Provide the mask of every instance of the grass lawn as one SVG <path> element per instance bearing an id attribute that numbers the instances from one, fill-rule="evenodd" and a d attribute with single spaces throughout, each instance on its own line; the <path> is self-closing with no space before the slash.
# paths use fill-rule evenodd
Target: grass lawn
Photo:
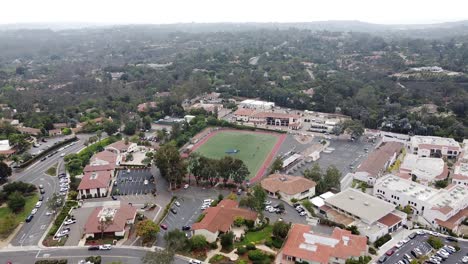
<path id="1" fill-rule="evenodd" d="M 48 169 L 47 169 L 46 173 L 51 176 L 56 176 L 57 170 L 58 163 L 57 165 L 57 163 L 55 164 L 51 167 Z"/>
<path id="2" fill-rule="evenodd" d="M 272 232 L 273 226 L 269 225 L 259 231 L 251 232 L 247 232 L 244 237 L 244 241 L 236 243 L 235 247 L 246 245 L 250 243 L 256 243 L 261 242 L 272 236 Z"/>
<path id="3" fill-rule="evenodd" d="M 269 154 L 278 140 L 278 136 L 273 134 L 253 133 L 242 131 L 220 131 L 209 139 L 195 151 L 207 157 L 219 159 L 226 155 L 230 155 L 235 158 L 241 159 L 245 163 L 249 170 L 250 174 L 250 178 L 253 178 L 261 167 Z M 227 154 L 226 151 L 233 149 L 239 150 L 238 152 L 233 154 Z"/>
<path id="4" fill-rule="evenodd" d="M 16 220 L 18 223 L 24 221 L 34 207 L 38 200 L 38 196 L 36 193 L 35 195 L 29 196 L 26 197 L 26 203 L 24 208 L 20 213 L 16 215 Z M 0 218 L 2 218 L 11 213 L 11 210 L 7 207 L 3 207 L 1 208 L 0 209 Z"/>

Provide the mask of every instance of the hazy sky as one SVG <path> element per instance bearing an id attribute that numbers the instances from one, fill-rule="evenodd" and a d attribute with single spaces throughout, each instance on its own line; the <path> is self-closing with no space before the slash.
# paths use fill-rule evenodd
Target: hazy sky
<path id="1" fill-rule="evenodd" d="M 393 24 L 404 23 L 426 23 L 452 21 L 468 19 L 468 0 L 303 0 L 1 0 L 0 5 L 0 23 L 65 22 L 117 23 L 121 24 L 138 23 L 151 23 L 155 24 L 185 22 L 300 22 L 330 20 L 359 20 L 368 22 Z"/>

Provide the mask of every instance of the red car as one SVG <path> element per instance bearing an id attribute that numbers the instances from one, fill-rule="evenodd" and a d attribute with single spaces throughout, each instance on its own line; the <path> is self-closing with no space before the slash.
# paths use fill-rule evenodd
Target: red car
<path id="1" fill-rule="evenodd" d="M 169 227 L 165 224 L 161 224 L 160 227 L 165 230 L 169 229 L 167 228 Z"/>
<path id="2" fill-rule="evenodd" d="M 387 256 L 390 256 L 394 254 L 394 250 L 393 249 L 391 249 L 389 250 L 385 253 Z"/>

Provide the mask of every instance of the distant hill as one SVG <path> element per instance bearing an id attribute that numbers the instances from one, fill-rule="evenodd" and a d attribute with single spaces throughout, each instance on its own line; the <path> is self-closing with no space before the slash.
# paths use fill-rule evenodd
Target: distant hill
<path id="1" fill-rule="evenodd" d="M 197 33 L 202 32 L 225 31 L 241 31 L 263 29 L 280 29 L 295 28 L 316 31 L 324 31 L 322 30 L 341 32 L 362 32 L 378 34 L 394 34 L 405 37 L 432 38 L 443 38 L 464 35 L 468 35 L 468 20 L 429 24 L 399 24 L 391 25 L 370 23 L 354 20 L 333 20 L 329 21 L 302 22 L 292 23 L 256 23 L 252 22 L 240 23 L 190 23 L 168 24 L 124 24 L 117 24 L 113 25 L 109 24 L 83 23 L 38 23 L 8 24 L 0 25 L 0 31 L 10 30 L 31 29 L 48 29 L 56 31 L 75 29 L 116 27 L 133 28 L 158 28 L 164 31 L 181 31 Z"/>

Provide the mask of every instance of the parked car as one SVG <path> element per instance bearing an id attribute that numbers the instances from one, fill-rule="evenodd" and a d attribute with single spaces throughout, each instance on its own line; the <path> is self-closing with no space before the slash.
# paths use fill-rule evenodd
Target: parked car
<path id="1" fill-rule="evenodd" d="M 447 239 L 445 240 L 453 242 L 458 242 L 458 239 L 454 237 L 449 236 L 445 238 Z"/>
<path id="2" fill-rule="evenodd" d="M 178 207 L 180 207 L 182 205 L 177 201 L 176 200 L 174 204 Z"/>
<path id="3" fill-rule="evenodd" d="M 99 246 L 89 246 L 88 249 L 90 251 L 94 251 L 99 250 Z"/>
<path id="4" fill-rule="evenodd" d="M 464 263 L 468 263 L 468 256 L 464 256 L 462 259 L 463 264 Z"/>
<path id="5" fill-rule="evenodd" d="M 45 190 L 44 189 L 40 189 L 40 194 L 45 194 Z"/>
<path id="6" fill-rule="evenodd" d="M 182 229 L 184 231 L 188 231 L 192 228 L 189 226 L 183 226 Z"/>
<path id="7" fill-rule="evenodd" d="M 39 198 L 39 201 L 43 201 L 44 197 L 44 196 L 41 195 Z"/>
<path id="8" fill-rule="evenodd" d="M 76 220 L 74 219 L 67 219 L 64 223 L 64 225 L 68 225 L 76 223 Z"/>
<path id="9" fill-rule="evenodd" d="M 112 200 L 117 200 L 117 198 L 113 195 L 111 196 Z"/>
<path id="10" fill-rule="evenodd" d="M 35 206 L 36 208 L 40 208 L 42 204 L 42 201 L 38 201 Z"/>
<path id="11" fill-rule="evenodd" d="M 308 214 L 304 211 L 303 211 L 299 213 L 301 217 L 302 216 L 306 216 Z"/>
<path id="12" fill-rule="evenodd" d="M 33 218 L 35 216 L 31 214 L 29 215 L 28 216 L 25 220 L 25 222 L 29 223 L 29 221 L 30 223 Z"/>
<path id="13" fill-rule="evenodd" d="M 190 259 L 189 263 L 194 264 L 202 264 L 202 262 L 200 260 Z"/>
<path id="14" fill-rule="evenodd" d="M 187 185 L 186 183 L 184 186 L 184 189 L 188 189 L 189 187 L 188 183 Z"/>
<path id="15" fill-rule="evenodd" d="M 271 205 L 273 203 L 270 201 L 265 201 L 265 203 L 263 204 L 267 205 Z"/>
<path id="16" fill-rule="evenodd" d="M 173 214 L 177 214 L 177 210 L 175 208 L 171 208 L 170 210 Z"/>
<path id="17" fill-rule="evenodd" d="M 55 211 L 47 211 L 46 214 L 46 216 L 49 216 L 55 213 Z"/>
<path id="18" fill-rule="evenodd" d="M 38 209 L 36 208 L 34 208 L 33 210 L 32 208 L 31 215 L 35 215 L 37 213 Z"/>
<path id="19" fill-rule="evenodd" d="M 417 233 L 411 233 L 408 237 L 408 238 L 413 239 L 417 236 Z"/>
<path id="20" fill-rule="evenodd" d="M 385 253 L 388 257 L 389 256 L 393 255 L 395 251 L 393 249 L 391 249 L 389 250 Z"/>
<path id="21" fill-rule="evenodd" d="M 103 244 L 105 245 L 100 245 L 99 248 L 99 250 L 111 250 L 112 248 L 113 247 L 109 244 Z"/>
<path id="22" fill-rule="evenodd" d="M 378 259 L 378 263 L 383 263 L 387 260 L 387 256 L 385 255 L 384 255 Z"/>
<path id="23" fill-rule="evenodd" d="M 169 227 L 165 224 L 161 224 L 160 226 L 163 230 L 167 230 L 168 228 Z"/>

